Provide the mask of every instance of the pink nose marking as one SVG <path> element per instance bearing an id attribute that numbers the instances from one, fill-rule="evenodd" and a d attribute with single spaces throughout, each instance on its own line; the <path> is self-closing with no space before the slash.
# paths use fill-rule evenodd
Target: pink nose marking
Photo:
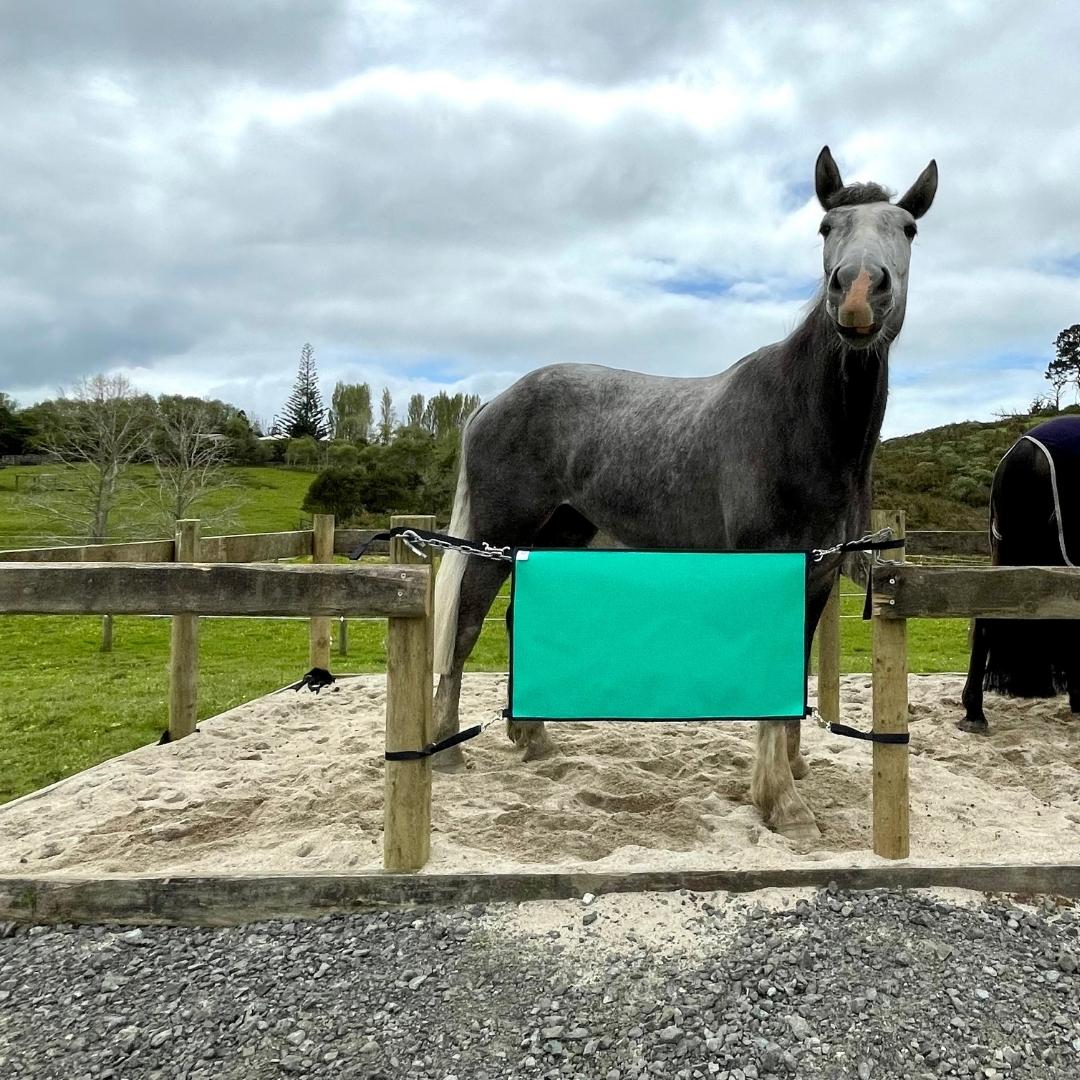
<path id="1" fill-rule="evenodd" d="M 868 271 L 863 269 L 850 286 L 838 310 L 838 320 L 841 326 L 865 331 L 871 328 L 874 320 L 873 311 L 868 299 L 871 285 L 870 277 Z"/>

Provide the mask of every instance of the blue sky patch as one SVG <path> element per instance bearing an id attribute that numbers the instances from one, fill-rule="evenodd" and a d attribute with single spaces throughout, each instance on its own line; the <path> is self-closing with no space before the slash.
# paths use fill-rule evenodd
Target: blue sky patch
<path id="1" fill-rule="evenodd" d="M 659 283 L 664 292 L 680 295 L 687 295 L 702 299 L 713 299 L 729 295 L 731 289 L 741 283 L 741 279 L 718 276 L 702 275 L 670 278 Z"/>
<path id="2" fill-rule="evenodd" d="M 786 183 L 782 189 L 781 208 L 785 213 L 792 213 L 802 208 L 814 195 L 814 184 L 808 180 Z"/>
<path id="3" fill-rule="evenodd" d="M 685 295 L 708 300 L 731 298 L 743 301 L 760 301 L 764 300 L 781 302 L 809 300 L 813 295 L 818 283 L 816 278 L 799 280 L 737 278 L 704 274 L 688 275 L 660 280 L 657 284 L 663 291 L 677 295 Z"/>
<path id="4" fill-rule="evenodd" d="M 1080 253 L 1039 260 L 1035 265 L 1037 270 L 1057 276 L 1074 277 L 1080 277 Z"/>

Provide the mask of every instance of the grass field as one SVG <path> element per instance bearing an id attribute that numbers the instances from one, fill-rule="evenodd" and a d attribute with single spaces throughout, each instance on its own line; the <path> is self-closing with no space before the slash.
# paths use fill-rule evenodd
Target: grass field
<path id="1" fill-rule="evenodd" d="M 300 527 L 300 507 L 314 473 L 266 467 L 238 467 L 228 471 L 235 485 L 212 493 L 201 506 L 199 513 L 209 516 L 232 507 L 224 532 L 237 533 L 292 530 Z M 0 549 L 49 545 L 49 536 L 68 532 L 35 506 L 28 490 L 36 479 L 47 473 L 56 478 L 61 475 L 57 466 L 0 467 Z M 128 499 L 117 511 L 114 522 L 125 538 L 149 539 L 162 536 L 161 530 L 139 522 L 145 515 Z M 148 487 L 154 483 L 154 471 L 149 465 L 134 469 L 137 481 Z M 67 542 L 78 543 L 82 538 L 75 538 Z"/>

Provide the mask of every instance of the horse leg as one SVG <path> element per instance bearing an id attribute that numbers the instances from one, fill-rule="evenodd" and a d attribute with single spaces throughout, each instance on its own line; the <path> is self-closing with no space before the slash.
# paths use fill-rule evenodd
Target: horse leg
<path id="1" fill-rule="evenodd" d="M 831 578 L 824 588 L 819 587 L 814 589 L 807 598 L 805 645 L 805 654 L 806 670 L 810 670 L 810 656 L 814 634 L 829 597 L 833 583 L 839 579 Z M 809 772 L 809 766 L 801 752 L 801 720 L 785 722 L 787 755 L 792 775 L 795 780 L 803 779 Z"/>
<path id="2" fill-rule="evenodd" d="M 460 731 L 459 704 L 463 667 L 482 630 L 485 617 L 509 572 L 509 564 L 501 561 L 475 558 L 455 552 L 444 555 L 439 575 L 448 574 L 441 593 L 436 579 L 436 618 L 457 622 L 454 626 L 446 624 L 439 627 L 439 636 L 454 634 L 449 664 L 445 657 L 437 669 L 441 671 L 434 701 L 435 739 L 439 740 L 452 736 Z M 460 771 L 466 765 L 462 749 L 459 744 L 432 756 L 432 766 L 445 771 Z M 437 652 L 450 653 L 448 639 Z M 458 589 L 456 598 L 452 596 L 455 585 Z"/>
<path id="3" fill-rule="evenodd" d="M 574 548 L 587 546 L 596 534 L 597 528 L 572 507 L 566 504 L 559 506 L 537 533 L 531 545 L 535 548 Z M 542 721 L 507 721 L 507 735 L 515 745 L 524 749 L 522 760 L 526 762 L 543 758 L 554 752 L 556 748 Z M 509 628 L 511 612 L 507 609 L 507 623 Z"/>
<path id="4" fill-rule="evenodd" d="M 965 709 L 965 718 L 956 724 L 959 730 L 978 734 L 988 734 L 989 730 L 983 707 L 983 683 L 986 669 L 989 647 L 989 628 L 986 624 L 986 620 L 975 619 L 971 635 L 971 651 L 968 674 L 961 699 Z"/>
<path id="5" fill-rule="evenodd" d="M 785 722 L 786 736 L 786 746 L 790 770 L 794 780 L 803 779 L 809 772 L 809 766 L 801 752 L 801 720 L 794 720 Z"/>
<path id="6" fill-rule="evenodd" d="M 796 790 L 788 755 L 787 725 L 773 721 L 759 721 L 757 725 L 756 752 L 751 789 L 751 800 L 759 810 L 767 826 L 785 836 L 794 839 L 810 839 L 820 835 L 813 814 Z"/>

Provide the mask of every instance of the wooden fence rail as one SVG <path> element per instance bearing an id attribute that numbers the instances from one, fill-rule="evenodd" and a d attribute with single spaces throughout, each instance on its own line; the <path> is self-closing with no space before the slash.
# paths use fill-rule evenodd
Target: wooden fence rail
<path id="1" fill-rule="evenodd" d="M 938 568 L 884 564 L 873 569 L 873 614 L 883 619 L 935 618 L 1080 619 L 1080 567 L 1001 566 Z"/>
<path id="2" fill-rule="evenodd" d="M 285 532 L 238 534 L 203 537 L 200 544 L 200 561 L 208 563 L 248 563 L 313 556 L 314 529 Z M 121 543 L 0 550 L 0 562 L 143 562 L 154 563 L 175 561 L 176 544 L 173 539 Z M 339 530 L 334 531 L 334 554 L 347 554 L 360 543 L 366 543 L 378 530 Z M 384 554 L 386 545 L 380 545 Z"/>
<path id="3" fill-rule="evenodd" d="M 295 614 L 329 616 L 354 615 L 413 617 L 424 614 L 426 603 L 426 568 L 380 565 L 288 565 L 284 566 L 91 563 L 78 564 L 0 563 L 0 614 L 85 614 L 288 615 Z"/>

